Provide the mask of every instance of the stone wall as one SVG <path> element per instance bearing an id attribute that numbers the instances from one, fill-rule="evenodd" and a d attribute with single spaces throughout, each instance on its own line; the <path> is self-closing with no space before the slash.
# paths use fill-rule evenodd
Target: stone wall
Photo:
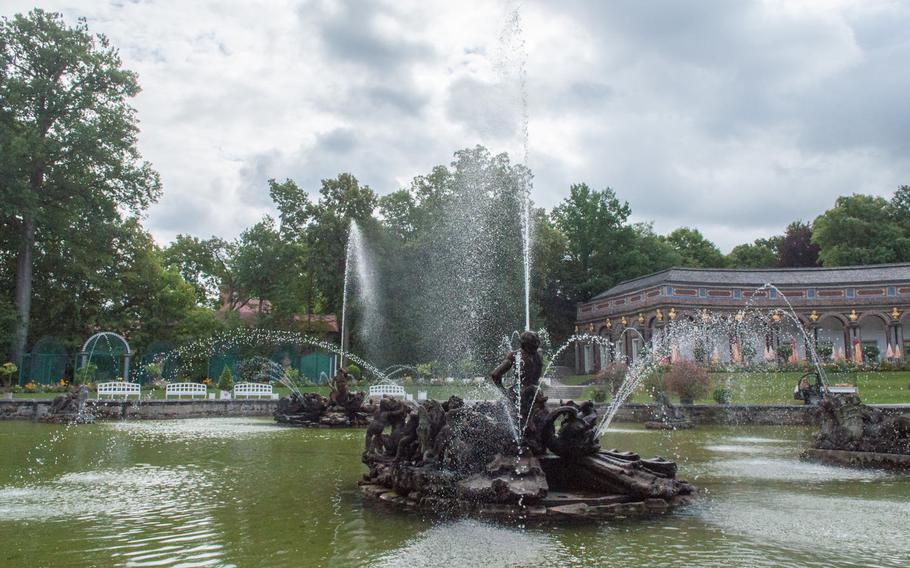
<path id="1" fill-rule="evenodd" d="M 696 425 L 703 424 L 735 425 L 740 424 L 771 425 L 813 425 L 816 419 L 816 409 L 810 406 L 796 405 L 713 405 L 676 405 L 680 417 Z M 653 419 L 656 409 L 654 404 L 630 403 L 625 405 L 618 411 L 614 421 L 623 422 L 646 422 Z"/>
<path id="2" fill-rule="evenodd" d="M 89 407 L 98 419 L 136 419 L 141 420 L 241 416 L 271 416 L 278 405 L 276 400 L 158 400 L 137 402 L 103 401 L 89 400 Z M 29 420 L 40 419 L 47 414 L 53 399 L 16 399 L 12 400 L 0 400 L 0 420 L 18 419 Z"/>
<path id="3" fill-rule="evenodd" d="M 97 419 L 167 419 L 242 416 L 271 416 L 277 406 L 277 400 L 158 400 L 137 402 L 90 401 Z M 745 424 L 768 425 L 815 425 L 817 411 L 815 407 L 799 405 L 710 405 L 676 406 L 682 417 L 696 425 L 703 424 L 732 425 Z M 12 400 L 0 400 L 0 420 L 18 419 L 23 420 L 39 419 L 47 414 L 53 399 L 16 399 Z M 614 421 L 621 422 L 643 423 L 651 420 L 655 410 L 655 404 L 628 403 L 619 410 Z M 910 405 L 898 406 L 889 405 L 880 407 L 885 413 L 901 413 L 910 412 Z M 599 407 L 598 410 L 602 416 L 606 407 Z"/>

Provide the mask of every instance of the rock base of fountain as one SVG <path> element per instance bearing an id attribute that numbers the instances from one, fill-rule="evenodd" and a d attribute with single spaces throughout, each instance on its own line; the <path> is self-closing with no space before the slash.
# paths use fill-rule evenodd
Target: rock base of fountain
<path id="1" fill-rule="evenodd" d="M 364 403 L 365 393 L 355 393 L 347 404 L 343 405 L 317 393 L 305 393 L 301 395 L 294 394 L 279 400 L 277 408 L 274 413 L 274 418 L 278 424 L 289 426 L 309 428 L 334 428 L 365 427 L 369 424 L 373 409 L 372 405 Z"/>
<path id="2" fill-rule="evenodd" d="M 47 414 L 42 417 L 40 421 L 57 424 L 91 424 L 95 422 L 95 418 L 94 413 L 89 410 L 88 401 L 88 389 L 83 385 L 77 385 L 72 388 L 69 393 L 57 396 L 52 403 Z"/>
<path id="3" fill-rule="evenodd" d="M 857 396 L 827 396 L 818 404 L 820 428 L 813 438 L 812 447 L 801 454 L 803 458 L 856 467 L 871 467 L 910 470 L 910 414 L 898 415 L 889 415 L 881 410 L 862 404 Z"/>
<path id="4" fill-rule="evenodd" d="M 550 412 L 542 396 L 534 405 L 520 449 L 502 414 L 502 405 L 481 402 L 470 407 L 454 396 L 446 402 L 426 401 L 416 404 L 384 398 L 367 432 L 363 462 L 370 468 L 359 484 L 366 497 L 397 506 L 445 516 L 467 514 L 519 519 L 601 519 L 660 514 L 694 499 L 695 487 L 676 478 L 676 464 L 659 458 L 643 459 L 635 453 L 600 449 L 595 438 L 597 420 L 592 402 L 578 405 L 571 401 Z"/>
<path id="5" fill-rule="evenodd" d="M 666 393 L 660 392 L 656 394 L 656 405 L 650 421 L 645 422 L 645 428 L 650 429 L 671 430 L 688 429 L 692 427 L 692 424 L 677 407 L 673 405 Z"/>

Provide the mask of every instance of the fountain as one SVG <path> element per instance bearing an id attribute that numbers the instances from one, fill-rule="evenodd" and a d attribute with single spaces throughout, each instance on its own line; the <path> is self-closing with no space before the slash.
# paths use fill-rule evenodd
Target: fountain
<path id="1" fill-rule="evenodd" d="M 50 423 L 65 424 L 90 424 L 95 422 L 95 415 L 87 409 L 87 402 L 89 395 L 88 388 L 84 385 L 73 385 L 69 393 L 60 395 L 55 398 L 49 409 L 47 414 L 42 417 L 42 421 Z"/>
<path id="2" fill-rule="evenodd" d="M 597 433 L 598 417 L 592 402 L 577 404 L 570 401 L 552 409 L 538 387 L 542 372 L 542 361 L 537 334 L 527 331 L 521 335 L 521 350 L 511 354 L 491 374 L 492 382 L 502 389 L 502 378 L 511 368 L 520 391 L 503 389 L 503 395 L 518 409 L 516 421 L 503 416 L 503 406 L 489 400 L 469 404 L 454 395 L 442 403 L 432 400 L 415 403 L 388 398 L 380 400 L 366 434 L 363 462 L 370 468 L 360 484 L 364 495 L 403 506 L 448 514 L 470 513 L 510 518 L 610 518 L 662 513 L 694 498 L 695 487 L 676 478 L 676 464 L 660 458 L 643 459 L 635 453 L 600 449 Z M 513 422 L 523 426 L 517 429 L 510 426 Z"/>
<path id="3" fill-rule="evenodd" d="M 813 438 L 812 447 L 803 452 L 802 457 L 806 459 L 851 466 L 910 470 L 910 414 L 901 414 L 863 404 L 857 396 L 833 396 L 829 394 L 822 398 L 818 406 L 820 423 L 820 428 Z"/>
<path id="4" fill-rule="evenodd" d="M 348 389 L 349 375 L 345 369 L 340 369 L 330 382 L 331 393 L 328 398 L 314 392 L 302 393 L 295 388 L 289 397 L 281 398 L 274 414 L 275 419 L 279 424 L 302 427 L 365 427 L 368 423 L 368 416 L 374 413 L 374 406 L 369 400 L 365 401 L 366 396 L 364 392 L 351 393 Z"/>

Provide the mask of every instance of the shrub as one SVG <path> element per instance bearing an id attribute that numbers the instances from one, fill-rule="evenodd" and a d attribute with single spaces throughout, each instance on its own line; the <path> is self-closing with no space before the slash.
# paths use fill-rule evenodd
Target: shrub
<path id="1" fill-rule="evenodd" d="M 89 362 L 84 366 L 76 370 L 74 374 L 74 382 L 78 384 L 86 384 L 93 383 L 97 372 L 97 365 L 91 362 Z"/>
<path id="2" fill-rule="evenodd" d="M 412 386 L 413 384 L 413 378 L 409 376 L 405 376 L 402 380 L 402 385 L 405 386 Z"/>
<path id="3" fill-rule="evenodd" d="M 233 377 L 230 369 L 226 364 L 219 378 L 218 384 L 218 388 L 223 391 L 229 391 L 233 389 L 234 385 Z"/>
<path id="4" fill-rule="evenodd" d="M 816 348 L 816 352 L 821 362 L 822 361 L 827 361 L 831 360 L 833 353 L 833 344 L 830 342 L 822 342 L 817 344 Z"/>
<path id="5" fill-rule="evenodd" d="M 729 404 L 732 400 L 733 396 L 731 390 L 726 388 L 716 388 L 712 393 L 712 397 L 714 401 L 718 404 Z"/>
<path id="6" fill-rule="evenodd" d="M 8 362 L 0 366 L 0 376 L 4 377 L 0 382 L 0 386 L 4 386 L 8 385 L 12 383 L 12 376 L 19 370 L 15 363 Z"/>
<path id="7" fill-rule="evenodd" d="M 285 377 L 293 383 L 298 381 L 301 377 L 301 372 L 295 368 L 289 367 L 284 370 Z"/>
<path id="8" fill-rule="evenodd" d="M 617 392 L 626 376 L 628 369 L 626 365 L 622 363 L 614 362 L 605 367 L 595 375 L 593 383 L 604 385 L 613 395 Z"/>
<path id="9" fill-rule="evenodd" d="M 672 365 L 663 376 L 663 381 L 668 391 L 676 394 L 684 401 L 700 399 L 707 394 L 709 386 L 709 377 L 706 369 L 702 366 L 690 361 L 681 361 Z"/>
<path id="10" fill-rule="evenodd" d="M 162 369 L 160 365 L 156 363 L 149 363 L 143 368 L 151 381 L 156 381 L 162 378 Z"/>
<path id="11" fill-rule="evenodd" d="M 360 380 L 362 376 L 362 372 L 361 368 L 357 365 L 353 363 L 349 363 L 346 369 L 349 374 L 356 380 Z"/>
<path id="12" fill-rule="evenodd" d="M 269 380 L 269 361 L 261 358 L 250 358 L 239 361 L 238 368 L 238 376 L 242 382 L 264 382 Z"/>
<path id="13" fill-rule="evenodd" d="M 608 399 L 608 395 L 607 390 L 604 386 L 593 388 L 592 395 L 592 400 L 597 403 L 603 403 Z"/>
<path id="14" fill-rule="evenodd" d="M 790 345 L 782 344 L 776 348 L 776 353 L 778 361 L 783 364 L 787 363 L 792 353 L 792 349 Z"/>
<path id="15" fill-rule="evenodd" d="M 641 383 L 649 394 L 656 399 L 659 393 L 665 393 L 667 389 L 664 379 L 664 374 L 667 368 L 661 367 L 651 371 L 643 378 Z"/>
<path id="16" fill-rule="evenodd" d="M 873 363 L 877 361 L 880 354 L 880 350 L 877 344 L 870 343 L 862 345 L 862 350 L 863 360 L 869 363 Z"/>

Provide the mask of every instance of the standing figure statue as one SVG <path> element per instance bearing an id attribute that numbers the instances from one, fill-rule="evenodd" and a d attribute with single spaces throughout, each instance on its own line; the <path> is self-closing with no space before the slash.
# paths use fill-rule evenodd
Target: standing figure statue
<path id="1" fill-rule="evenodd" d="M 541 395 L 539 391 L 539 384 L 543 369 L 543 358 L 539 337 L 533 331 L 524 331 L 520 337 L 520 349 L 516 352 L 510 352 L 499 366 L 491 372 L 491 378 L 493 382 L 505 395 L 510 401 L 515 402 L 515 394 L 508 391 L 503 385 L 503 377 L 516 363 L 516 359 L 520 356 L 518 374 L 522 392 L 518 393 L 520 403 L 520 414 L 522 419 L 528 415 L 536 399 Z"/>

